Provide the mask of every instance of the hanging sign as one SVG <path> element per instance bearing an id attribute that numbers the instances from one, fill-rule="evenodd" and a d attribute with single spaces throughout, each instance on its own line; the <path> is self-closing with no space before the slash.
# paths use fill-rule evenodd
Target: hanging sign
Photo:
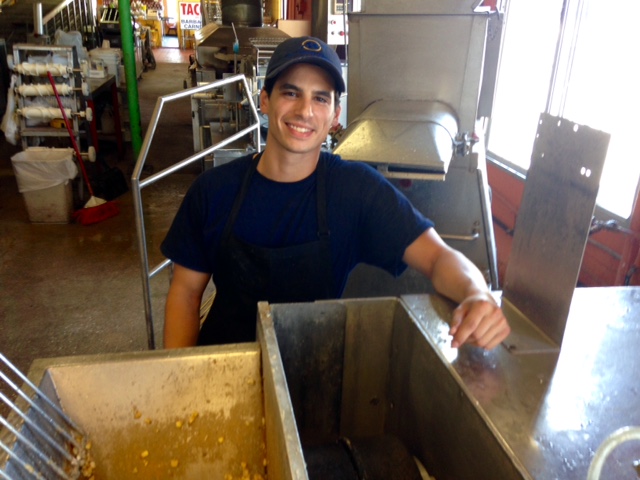
<path id="1" fill-rule="evenodd" d="M 180 26 L 182 30 L 199 30 L 201 27 L 201 10 L 199 2 L 179 2 Z"/>

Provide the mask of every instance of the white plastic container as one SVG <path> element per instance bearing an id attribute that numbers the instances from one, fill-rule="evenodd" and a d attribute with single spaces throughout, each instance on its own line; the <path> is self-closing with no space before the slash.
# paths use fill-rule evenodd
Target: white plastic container
<path id="1" fill-rule="evenodd" d="M 120 85 L 120 66 L 122 62 L 122 51 L 117 48 L 96 48 L 89 51 L 89 55 L 92 60 L 97 59 L 102 61 L 107 69 L 107 74 L 116 76 L 116 85 Z"/>
<path id="2" fill-rule="evenodd" d="M 29 218 L 32 223 L 69 223 L 72 217 L 73 205 L 73 195 L 71 181 L 77 175 L 78 170 L 73 158 L 73 150 L 68 148 L 54 148 L 32 147 L 17 153 L 11 157 L 12 163 L 18 186 L 18 190 L 22 193 Z"/>
<path id="3" fill-rule="evenodd" d="M 70 180 L 65 183 L 45 189 L 26 192 L 22 193 L 28 214 L 31 223 L 70 223 L 73 209 L 73 194 Z"/>

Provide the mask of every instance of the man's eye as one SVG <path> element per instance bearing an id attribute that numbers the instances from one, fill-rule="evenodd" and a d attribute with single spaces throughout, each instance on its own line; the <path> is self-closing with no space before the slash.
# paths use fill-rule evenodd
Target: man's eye
<path id="1" fill-rule="evenodd" d="M 320 103 L 328 103 L 329 100 L 325 97 L 317 97 L 316 100 L 317 101 Z"/>

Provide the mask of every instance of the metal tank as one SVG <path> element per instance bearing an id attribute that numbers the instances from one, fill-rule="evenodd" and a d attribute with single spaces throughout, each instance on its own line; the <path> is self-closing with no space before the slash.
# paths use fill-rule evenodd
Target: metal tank
<path id="1" fill-rule="evenodd" d="M 95 480 L 130 478 L 234 479 L 323 480 L 327 478 L 386 480 L 427 480 L 434 471 L 437 479 L 470 478 L 466 473 L 474 472 L 474 478 L 522 478 L 507 450 L 428 342 L 406 305 L 398 298 L 324 301 L 312 304 L 260 305 L 257 342 L 233 345 L 46 359 L 35 360 L 28 375 L 89 437 Z M 14 445 L 11 433 L 0 429 L 0 438 L 17 455 L 17 459 L 0 452 L 0 472 L 15 478 L 31 478 L 18 459 L 37 469 L 38 465 L 19 444 Z M 467 463 L 442 453 L 448 448 L 465 448 Z M 456 410 L 443 411 L 442 406 L 454 399 Z M 27 412 L 37 423 L 43 421 L 29 408 Z M 463 430 L 467 434 L 455 439 L 454 434 Z M 436 384 L 439 394 L 431 394 Z"/>

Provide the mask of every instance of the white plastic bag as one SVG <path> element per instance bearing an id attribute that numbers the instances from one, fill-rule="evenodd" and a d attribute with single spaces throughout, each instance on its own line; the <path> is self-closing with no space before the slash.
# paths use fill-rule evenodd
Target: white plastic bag
<path id="1" fill-rule="evenodd" d="M 18 132 L 18 126 L 16 112 L 16 107 L 14 93 L 14 89 L 17 79 L 17 75 L 12 75 L 7 97 L 7 106 L 0 127 L 4 133 L 7 141 L 13 145 L 17 144 L 19 135 Z"/>
<path id="2" fill-rule="evenodd" d="M 73 158 L 74 150 L 70 148 L 31 147 L 19 152 L 11 157 L 12 163 L 20 193 L 41 190 L 63 184 L 76 177 L 78 170 Z"/>
<path id="3" fill-rule="evenodd" d="M 66 32 L 60 29 L 57 29 L 54 35 L 54 42 L 56 45 L 69 46 L 75 46 L 76 48 L 77 57 L 79 61 L 87 60 L 88 56 L 87 49 L 83 45 L 82 39 L 82 35 L 79 31 L 74 31 Z"/>

